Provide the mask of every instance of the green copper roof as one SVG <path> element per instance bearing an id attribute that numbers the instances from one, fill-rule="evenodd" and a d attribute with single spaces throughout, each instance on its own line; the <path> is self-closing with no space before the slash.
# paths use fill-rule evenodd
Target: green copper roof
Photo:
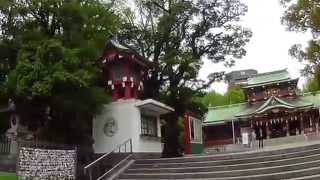
<path id="1" fill-rule="evenodd" d="M 287 69 L 283 69 L 285 70 L 281 70 L 264 73 L 260 73 L 255 75 L 248 79 L 247 84 L 244 88 L 246 88 L 258 86 L 275 83 L 280 82 L 284 82 L 294 80 L 298 80 L 296 79 L 291 79 L 289 72 L 288 73 Z"/>
<path id="2" fill-rule="evenodd" d="M 246 108 L 246 104 L 248 103 L 243 103 L 239 104 L 234 104 L 230 105 L 213 107 L 209 107 L 208 113 L 206 115 L 205 119 L 203 123 L 214 124 L 224 123 L 225 120 L 229 120 L 236 119 L 235 115 L 242 111 L 244 111 Z"/>
<path id="3" fill-rule="evenodd" d="M 209 107 L 208 113 L 207 113 L 204 121 L 204 125 L 218 124 L 233 120 L 240 120 L 241 118 L 245 118 L 252 115 L 259 114 L 271 109 L 280 107 L 290 109 L 298 108 L 315 107 L 320 107 L 320 90 L 319 92 L 309 93 L 305 93 L 300 95 L 296 98 L 292 99 L 288 98 L 289 99 L 284 99 L 272 96 L 266 101 L 258 103 L 251 105 L 248 103 L 234 104 L 230 105 L 213 107 Z"/>
<path id="4" fill-rule="evenodd" d="M 314 107 L 320 107 L 320 91 L 316 92 L 310 92 L 302 94 L 301 94 L 300 98 L 304 101 L 306 102 L 310 102 L 313 103 Z"/>

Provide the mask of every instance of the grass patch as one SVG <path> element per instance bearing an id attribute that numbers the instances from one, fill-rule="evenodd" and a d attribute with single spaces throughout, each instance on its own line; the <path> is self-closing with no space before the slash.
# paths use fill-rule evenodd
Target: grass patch
<path id="1" fill-rule="evenodd" d="M 15 173 L 0 172 L 0 180 L 17 180 L 17 177 Z"/>

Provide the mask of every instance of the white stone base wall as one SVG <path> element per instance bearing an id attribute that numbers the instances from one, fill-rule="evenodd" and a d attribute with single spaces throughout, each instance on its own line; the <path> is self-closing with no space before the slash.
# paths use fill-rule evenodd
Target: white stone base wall
<path id="1" fill-rule="evenodd" d="M 158 138 L 153 138 L 141 137 L 141 118 L 140 109 L 134 105 L 138 100 L 132 100 L 125 100 L 121 101 L 113 102 L 105 106 L 103 112 L 99 115 L 96 116 L 93 120 L 93 131 L 94 145 L 93 145 L 95 153 L 104 153 L 112 151 L 116 147 L 131 137 L 132 141 L 133 152 L 162 152 L 162 146 L 160 140 L 160 121 L 158 116 Z M 106 122 L 112 118 L 115 120 L 117 127 L 114 129 L 117 129 L 112 136 L 107 136 L 104 132 L 104 127 Z M 127 146 L 127 150 L 129 150 L 129 143 Z"/>

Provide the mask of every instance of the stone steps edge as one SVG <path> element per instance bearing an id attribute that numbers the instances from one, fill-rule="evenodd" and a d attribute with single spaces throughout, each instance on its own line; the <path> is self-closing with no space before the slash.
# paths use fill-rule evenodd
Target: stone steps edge
<path id="1" fill-rule="evenodd" d="M 197 161 L 201 159 L 208 160 L 208 159 L 217 160 L 222 160 L 237 159 L 242 157 L 262 156 L 271 155 L 275 155 L 291 153 L 303 151 L 313 149 L 318 149 L 320 148 L 320 144 L 313 144 L 311 145 L 303 146 L 288 148 L 276 150 L 269 150 L 249 152 L 233 153 L 231 153 L 227 155 L 220 155 L 222 154 L 216 155 L 199 155 L 184 157 L 170 158 L 150 159 L 136 159 L 136 163 L 139 164 L 157 163 L 164 162 L 162 163 L 169 162 L 175 162 L 182 161 L 182 162 L 186 161 L 188 162 Z"/>
<path id="2" fill-rule="evenodd" d="M 292 171 L 307 168 L 316 167 L 320 166 L 320 159 L 315 161 L 300 163 L 290 164 L 281 166 L 267 167 L 256 168 L 248 169 L 234 170 L 224 171 L 206 172 L 208 171 L 200 172 L 186 172 L 170 173 L 166 172 L 160 173 L 144 173 L 138 174 L 140 173 L 134 174 L 125 173 L 122 175 L 127 176 L 156 176 L 154 177 L 161 176 L 187 176 L 188 178 L 188 175 L 193 176 L 198 176 L 203 175 L 203 177 L 211 176 L 220 177 L 227 177 L 242 176 L 242 173 L 247 174 L 256 175 L 264 173 L 269 173 L 267 174 L 274 173 L 278 173 L 279 171 L 284 172 Z"/>
<path id="3" fill-rule="evenodd" d="M 288 161 L 294 161 L 292 164 L 295 164 L 295 161 L 301 162 L 307 162 L 311 160 L 314 160 L 319 159 L 320 161 L 320 154 L 315 154 L 313 155 L 305 156 L 301 156 L 293 158 L 274 160 L 266 161 L 260 162 L 262 161 L 249 163 L 236 164 L 226 165 L 206 166 L 202 166 L 184 167 L 176 167 L 172 168 L 168 167 L 160 168 L 162 167 L 144 168 L 130 168 L 125 172 L 129 172 L 136 173 L 142 171 L 150 172 L 163 171 L 173 171 L 178 170 L 176 171 L 185 170 L 191 170 L 189 171 L 200 169 L 215 169 L 215 171 L 224 171 L 218 169 L 231 169 L 233 170 L 242 169 L 242 167 L 245 167 L 246 169 L 250 169 L 251 165 L 253 167 L 261 166 L 262 167 L 273 167 L 277 165 L 284 165 L 288 163 L 290 162 Z M 270 166 L 267 164 L 276 164 Z M 297 160 L 302 160 L 303 161 L 299 161 Z"/>
<path id="4" fill-rule="evenodd" d="M 215 164 L 213 163 L 222 164 L 225 162 L 229 162 L 231 163 L 239 161 L 256 160 L 262 161 L 263 159 L 278 158 L 284 158 L 292 156 L 294 157 L 297 156 L 303 156 L 308 153 L 313 152 L 317 152 L 318 150 L 320 154 L 320 148 L 316 148 L 314 149 L 310 149 L 302 151 L 292 152 L 281 154 L 275 154 L 263 156 L 256 155 L 252 157 L 243 158 L 233 159 L 215 160 L 205 159 L 207 160 L 198 159 L 194 159 L 194 161 L 190 161 L 176 162 L 175 161 L 171 162 L 164 162 L 156 163 L 158 162 L 150 163 L 146 163 L 136 162 L 138 161 L 137 159 L 133 165 L 134 166 L 148 166 L 155 165 L 159 166 L 164 165 L 164 166 L 173 165 L 182 165 L 188 163 L 210 163 Z"/>
<path id="5" fill-rule="evenodd" d="M 209 178 L 208 177 L 204 178 L 198 177 L 187 178 L 183 178 L 171 177 L 169 176 L 165 178 L 158 178 L 154 177 L 150 178 L 138 177 L 139 178 L 133 177 L 122 177 L 120 176 L 119 180 L 132 179 L 150 179 L 156 180 L 167 179 L 186 179 L 201 180 L 199 179 L 205 180 L 203 179 L 210 180 L 258 180 L 269 180 L 276 179 L 274 180 L 285 179 L 289 179 L 302 177 L 306 176 L 317 175 L 320 171 L 320 167 L 311 167 L 313 168 L 308 168 L 300 170 L 288 171 L 276 173 L 264 174 L 255 175 L 247 176 L 229 177 Z"/>

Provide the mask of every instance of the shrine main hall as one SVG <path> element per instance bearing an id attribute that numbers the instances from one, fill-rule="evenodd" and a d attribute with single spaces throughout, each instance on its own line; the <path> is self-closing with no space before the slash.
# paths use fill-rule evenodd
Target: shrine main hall
<path id="1" fill-rule="evenodd" d="M 310 137 L 316 137 L 319 132 L 319 120 L 320 92 L 316 92 L 302 93 L 297 89 L 297 85 L 299 78 L 291 78 L 287 69 L 263 73 L 253 74 L 244 81 L 242 79 L 241 86 L 246 94 L 248 101 L 244 103 L 227 105 L 223 106 L 209 107 L 208 112 L 203 123 L 203 127 L 204 141 L 207 146 L 214 146 L 241 143 L 241 138 L 244 133 L 250 134 L 253 130 L 257 134 L 261 128 L 265 139 L 269 139 L 293 136 Z M 245 72 L 239 72 L 239 76 L 246 73 Z"/>

